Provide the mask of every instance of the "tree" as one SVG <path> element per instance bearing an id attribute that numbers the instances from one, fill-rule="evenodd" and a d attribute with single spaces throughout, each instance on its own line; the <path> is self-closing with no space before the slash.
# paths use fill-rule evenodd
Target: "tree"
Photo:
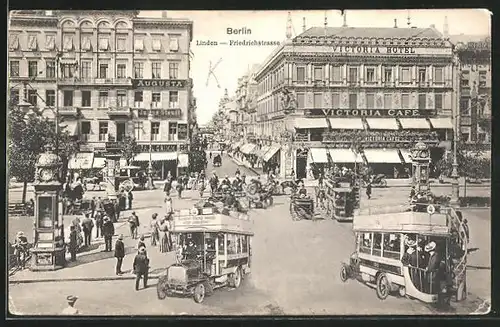
<path id="1" fill-rule="evenodd" d="M 78 144 L 70 134 L 62 127 L 56 135 L 55 123 L 36 112 L 30 115 L 26 115 L 25 111 L 11 102 L 8 105 L 9 110 L 8 127 L 8 147 L 7 152 L 9 173 L 9 177 L 15 177 L 18 181 L 23 182 L 23 186 L 22 203 L 26 201 L 27 184 L 34 181 L 35 171 L 36 165 L 39 155 L 45 151 L 45 147 L 49 146 L 55 149 L 57 142 L 59 147 L 58 153 L 62 160 L 63 166 L 61 176 L 65 176 L 70 156 L 78 151 Z"/>
<path id="2" fill-rule="evenodd" d="M 207 162 L 206 155 L 202 141 L 200 135 L 196 133 L 191 138 L 191 142 L 189 154 L 189 172 L 199 172 L 204 169 Z"/>
<path id="3" fill-rule="evenodd" d="M 131 164 L 131 160 L 141 151 L 141 147 L 137 144 L 136 138 L 128 135 L 123 138 L 124 139 L 118 143 L 120 143 L 121 155 L 126 161 L 128 166 Z"/>
<path id="4" fill-rule="evenodd" d="M 473 145 L 466 145 L 462 143 L 457 143 L 457 153 L 458 175 L 466 178 L 475 180 L 490 177 L 491 159 L 484 157 L 484 153 L 480 148 Z M 453 160 L 449 160 L 441 159 L 436 165 L 438 172 L 451 177 Z"/>

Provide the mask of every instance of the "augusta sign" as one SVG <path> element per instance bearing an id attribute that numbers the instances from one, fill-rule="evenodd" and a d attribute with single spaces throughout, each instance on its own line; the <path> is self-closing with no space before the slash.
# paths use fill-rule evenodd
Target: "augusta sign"
<path id="1" fill-rule="evenodd" d="M 428 109 L 333 109 L 331 112 L 331 116 L 344 117 L 405 117 L 409 118 L 424 117 L 430 117 L 436 115 L 436 111 Z"/>
<path id="2" fill-rule="evenodd" d="M 148 87 L 169 88 L 183 88 L 187 85 L 187 81 L 185 80 L 162 79 L 133 79 L 132 81 L 132 85 L 134 88 L 143 87 Z"/>

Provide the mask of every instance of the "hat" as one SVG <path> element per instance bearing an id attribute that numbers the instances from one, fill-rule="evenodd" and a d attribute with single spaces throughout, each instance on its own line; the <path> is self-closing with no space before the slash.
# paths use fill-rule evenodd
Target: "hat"
<path id="1" fill-rule="evenodd" d="M 415 247 L 417 244 L 415 240 L 412 240 L 408 238 L 406 238 L 405 241 L 405 245 L 409 247 Z"/>
<path id="2" fill-rule="evenodd" d="M 104 216 L 104 220 L 103 218 L 104 221 L 109 221 L 109 217 L 108 216 Z"/>
<path id="3" fill-rule="evenodd" d="M 415 252 L 415 248 L 414 247 L 410 247 L 407 249 L 407 253 L 410 254 L 414 253 Z"/>
<path id="4" fill-rule="evenodd" d="M 131 211 L 133 212 L 130 214 L 135 215 L 136 214 L 135 211 Z"/>
<path id="5" fill-rule="evenodd" d="M 70 302 L 74 303 L 78 298 L 77 296 L 70 295 L 68 296 L 67 297 L 67 301 Z"/>
<path id="6" fill-rule="evenodd" d="M 225 175 L 225 178 L 229 178 L 228 175 Z"/>
<path id="7" fill-rule="evenodd" d="M 118 238 L 118 240 L 123 240 L 124 237 L 123 234 L 120 234 Z"/>
<path id="8" fill-rule="evenodd" d="M 17 234 L 18 238 L 20 236 L 24 236 L 24 233 L 21 231 L 20 230 Z"/>
<path id="9" fill-rule="evenodd" d="M 152 218 L 157 218 L 158 217 L 158 213 L 154 213 L 152 216 Z"/>
<path id="10" fill-rule="evenodd" d="M 429 252 L 435 249 L 436 248 L 436 244 L 435 242 L 431 242 L 427 244 L 424 249 L 427 252 Z"/>
<path id="11" fill-rule="evenodd" d="M 145 253 L 146 252 L 146 248 L 144 247 L 140 247 L 139 249 L 139 253 Z"/>

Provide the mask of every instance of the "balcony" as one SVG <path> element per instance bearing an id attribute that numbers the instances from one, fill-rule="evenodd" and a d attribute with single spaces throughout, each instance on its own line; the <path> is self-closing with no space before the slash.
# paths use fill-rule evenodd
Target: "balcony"
<path id="1" fill-rule="evenodd" d="M 58 80 L 59 85 L 73 86 L 84 85 L 109 85 L 114 86 L 131 86 L 132 84 L 131 79 L 127 78 L 83 78 L 73 77 L 65 78 L 63 77 Z"/>
<path id="2" fill-rule="evenodd" d="M 76 117 L 78 114 L 80 110 L 77 107 L 73 106 L 62 106 L 64 107 L 60 107 L 58 111 L 61 116 L 69 116 Z"/>
<path id="3" fill-rule="evenodd" d="M 131 115 L 131 111 L 130 107 L 111 107 L 113 108 L 109 108 L 108 112 L 107 112 L 109 117 L 130 117 Z"/>
<path id="4" fill-rule="evenodd" d="M 397 143 L 401 146 L 404 144 L 409 145 L 413 145 L 420 140 L 429 145 L 437 145 L 439 142 L 438 134 L 434 132 L 419 132 L 405 131 L 383 132 L 376 131 L 358 132 L 352 132 L 347 131 L 343 132 L 329 132 L 323 133 L 323 143 L 334 145 L 349 145 L 358 140 L 358 142 L 369 147 L 386 146 L 392 143 L 395 147 Z"/>

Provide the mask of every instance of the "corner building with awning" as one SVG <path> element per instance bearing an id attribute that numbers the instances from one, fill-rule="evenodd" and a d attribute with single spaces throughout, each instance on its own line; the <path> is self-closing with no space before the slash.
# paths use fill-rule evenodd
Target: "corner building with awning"
<path id="1" fill-rule="evenodd" d="M 337 166 L 353 167 L 357 163 L 365 163 L 376 173 L 382 173 L 391 178 L 401 178 L 408 174 L 411 163 L 410 150 L 419 140 L 429 145 L 433 164 L 442 159 L 451 159 L 450 154 L 455 125 L 453 119 L 457 101 L 453 91 L 459 83 L 456 68 L 453 64 L 452 44 L 432 25 L 424 28 L 389 27 L 385 28 L 327 27 L 312 27 L 293 38 L 289 34 L 287 40 L 268 57 L 255 75 L 258 86 L 258 93 L 255 131 L 262 138 L 270 141 L 267 146 L 278 145 L 280 174 L 282 178 L 302 178 L 312 178 L 310 171 L 320 171 L 327 164 L 329 156 Z M 353 148 L 359 149 L 355 154 Z"/>

